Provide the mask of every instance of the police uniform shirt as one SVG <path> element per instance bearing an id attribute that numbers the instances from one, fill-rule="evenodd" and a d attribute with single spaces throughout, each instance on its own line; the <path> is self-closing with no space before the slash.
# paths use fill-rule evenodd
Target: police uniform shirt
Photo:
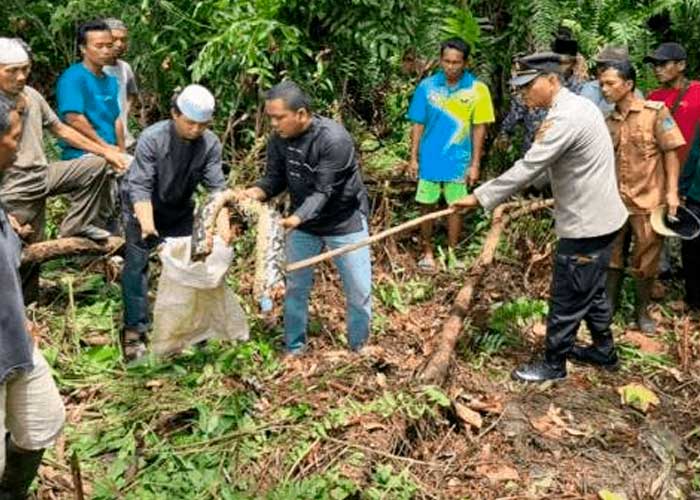
<path id="1" fill-rule="evenodd" d="M 588 238 L 609 234 L 620 228 L 627 220 L 627 211 L 620 197 L 617 186 L 613 145 L 603 117 L 598 108 L 587 99 L 576 95 L 565 88 L 560 88 L 530 150 L 506 172 L 476 189 L 474 193 L 482 206 L 491 210 L 528 185 L 542 173 L 548 172 L 554 197 L 555 232 L 561 238 Z"/>

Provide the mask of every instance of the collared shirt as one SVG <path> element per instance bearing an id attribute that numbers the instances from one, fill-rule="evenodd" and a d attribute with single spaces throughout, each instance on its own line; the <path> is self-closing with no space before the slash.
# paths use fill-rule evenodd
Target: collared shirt
<path id="1" fill-rule="evenodd" d="M 606 118 L 610 115 L 615 108 L 614 103 L 609 102 L 603 95 L 599 80 L 595 79 L 584 83 L 580 95 L 587 98 L 596 104 Z M 635 89 L 635 94 L 638 98 L 643 99 L 643 95 L 639 89 Z"/>
<path id="2" fill-rule="evenodd" d="M 608 234 L 620 228 L 627 219 L 627 211 L 621 200 L 617 187 L 613 146 L 602 116 L 596 105 L 562 87 L 556 96 L 530 150 L 507 171 L 476 189 L 474 194 L 484 208 L 490 211 L 545 172 L 549 175 L 554 198 L 555 232 L 561 238 L 589 238 Z"/>
<path id="3" fill-rule="evenodd" d="M 114 77 L 106 74 L 96 75 L 86 68 L 83 63 L 79 62 L 72 65 L 62 73 L 58 81 L 56 94 L 59 115 L 63 121 L 68 113 L 82 114 L 90 123 L 99 137 L 107 143 L 113 145 L 117 145 L 116 122 L 120 115 L 118 82 Z M 65 160 L 74 159 L 84 155 L 85 151 L 74 148 L 63 141 L 59 141 L 62 151 L 61 159 Z"/>
<path id="4" fill-rule="evenodd" d="M 310 127 L 297 137 L 286 139 L 275 134 L 269 140 L 267 150 L 267 165 L 265 176 L 255 184 L 263 190 L 269 199 L 288 189 L 294 215 L 298 216 L 302 222 L 298 229 L 320 236 L 340 235 L 353 233 L 363 230 L 362 214 L 367 214 L 368 208 L 367 192 L 362 179 L 353 140 L 345 128 L 334 120 L 314 115 Z"/>
<path id="5" fill-rule="evenodd" d="M 696 81 L 690 81 L 688 89 L 673 116 L 685 139 L 686 144 L 678 148 L 677 152 L 681 166 L 683 166 L 689 152 L 690 147 L 700 124 L 700 82 Z M 672 109 L 682 90 L 678 88 L 661 88 L 649 92 L 648 99 L 650 100 L 663 102 L 668 109 Z"/>
<path id="6" fill-rule="evenodd" d="M 177 135 L 172 120 L 164 120 L 149 127 L 142 132 L 137 143 L 134 160 L 125 175 L 122 184 L 122 191 L 126 193 L 130 202 L 152 201 L 156 228 L 171 228 L 177 226 L 184 220 L 191 219 L 194 207 L 192 196 L 200 183 L 211 192 L 225 189 L 226 183 L 223 173 L 221 159 L 222 148 L 219 140 L 213 132 L 206 130 L 201 137 L 193 141 L 185 141 Z"/>
<path id="7" fill-rule="evenodd" d="M 613 141 L 616 157 L 616 166 L 619 190 L 624 203 L 632 214 L 645 214 L 665 203 L 666 181 L 664 162 L 664 153 L 676 149 L 685 144 L 682 134 L 667 108 L 661 103 L 635 98 L 624 116 L 617 109 L 608 117 L 607 122 Z"/>
<path id="8" fill-rule="evenodd" d="M 129 97 L 138 95 L 138 88 L 135 76 L 130 64 L 120 58 L 114 66 L 106 66 L 102 69 L 105 73 L 116 78 L 119 86 L 119 95 L 120 115 L 124 127 L 125 137 L 125 145 L 128 149 L 135 143 L 135 139 L 128 128 L 128 117 Z"/>
<path id="9" fill-rule="evenodd" d="M 441 69 L 436 74 L 421 81 L 412 98 L 407 117 L 412 122 L 424 125 L 419 147 L 419 178 L 432 181 L 463 181 L 472 156 L 472 125 L 491 123 L 495 121 L 494 111 L 488 87 L 466 71 L 455 86 L 450 86 L 444 73 Z"/>
<path id="10" fill-rule="evenodd" d="M 32 367 L 32 356 L 33 346 L 26 329 L 24 306 L 19 272 L 21 244 L 10 224 L 4 211 L 0 205 L 0 280 L 2 284 L 0 288 L 0 349 L 0 384 L 4 384 L 11 375 L 18 371 L 30 371 Z"/>

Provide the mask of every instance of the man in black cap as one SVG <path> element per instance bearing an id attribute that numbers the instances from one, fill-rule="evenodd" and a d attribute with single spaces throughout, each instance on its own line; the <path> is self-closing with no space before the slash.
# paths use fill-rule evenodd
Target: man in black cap
<path id="1" fill-rule="evenodd" d="M 686 141 L 686 145 L 678 150 L 679 162 L 683 165 L 689 153 L 693 140 L 697 138 L 700 119 L 700 82 L 688 80 L 685 74 L 686 68 L 687 53 L 681 45 L 676 43 L 663 43 L 651 54 L 644 58 L 644 62 L 652 64 L 656 78 L 662 87 L 651 91 L 648 96 L 648 100 L 663 102 L 671 112 Z"/>
<path id="2" fill-rule="evenodd" d="M 531 149 L 505 173 L 475 189 L 474 193 L 456 202 L 455 206 L 466 208 L 482 207 L 492 210 L 545 172 L 549 177 L 555 202 L 554 211 L 555 231 L 559 239 L 552 282 L 544 359 L 523 365 L 513 372 L 513 378 L 524 381 L 540 381 L 565 378 L 567 357 L 608 368 L 617 366 L 617 358 L 610 326 L 612 315 L 605 288 L 607 269 L 615 236 L 627 220 L 627 212 L 618 192 L 613 145 L 602 115 L 592 102 L 571 92 L 562 85 L 560 57 L 553 53 L 540 53 L 520 59 L 521 67 L 511 81 L 528 107 L 549 109 Z M 586 347 L 575 347 L 576 334 L 582 320 L 586 321 L 594 343 Z"/>
<path id="3" fill-rule="evenodd" d="M 670 42 L 662 44 L 643 60 L 653 65 L 655 75 L 662 87 L 649 93 L 647 99 L 663 102 L 670 111 L 685 140 L 686 144 L 676 150 L 681 168 L 680 185 L 679 189 L 681 196 L 688 196 L 691 186 L 695 169 L 694 162 L 688 161 L 691 151 L 700 148 L 700 82 L 689 80 L 686 76 L 687 53 L 682 45 Z M 682 257 L 683 263 L 683 274 L 686 281 L 686 300 L 691 307 L 700 307 L 700 277 L 697 281 L 693 277 L 700 265 L 700 254 L 690 250 L 692 243 L 686 241 L 683 245 Z"/>

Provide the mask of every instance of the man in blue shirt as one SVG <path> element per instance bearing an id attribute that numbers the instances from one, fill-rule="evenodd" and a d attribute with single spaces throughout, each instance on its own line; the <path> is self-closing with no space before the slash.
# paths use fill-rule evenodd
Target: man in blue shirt
<path id="1" fill-rule="evenodd" d="M 98 144 L 112 147 L 123 152 L 125 148 L 124 129 L 120 116 L 119 91 L 117 79 L 103 72 L 103 68 L 113 61 L 113 39 L 109 26 L 102 21 L 89 21 L 78 28 L 77 42 L 82 54 L 82 61 L 73 64 L 60 76 L 57 86 L 58 113 L 62 120 Z M 83 156 L 86 152 L 62 142 L 62 160 L 69 160 Z"/>
<path id="2" fill-rule="evenodd" d="M 494 122 L 494 112 L 488 87 L 466 70 L 469 47 L 462 39 L 453 38 L 441 43 L 440 69 L 436 74 L 421 81 L 416 90 L 410 105 L 407 118 L 414 123 L 411 134 L 412 142 L 410 168 L 411 173 L 418 176 L 416 201 L 424 205 L 424 211 L 431 211 L 443 193 L 446 202 L 450 204 L 467 195 L 467 184 L 472 185 L 478 181 L 480 172 L 480 162 L 487 124 Z M 432 242 L 433 228 L 432 221 L 421 225 L 424 254 L 418 265 L 424 271 L 435 271 Z M 458 243 L 463 219 L 460 214 L 452 214 L 448 220 L 448 265 L 452 267 L 457 264 L 454 249 Z"/>

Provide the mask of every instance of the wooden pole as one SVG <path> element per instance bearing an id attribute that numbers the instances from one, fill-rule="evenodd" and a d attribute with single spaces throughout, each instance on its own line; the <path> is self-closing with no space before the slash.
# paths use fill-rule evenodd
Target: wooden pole
<path id="1" fill-rule="evenodd" d="M 285 272 L 291 272 L 306 268 L 340 255 L 344 254 L 374 243 L 388 237 L 415 227 L 427 221 L 431 221 L 439 218 L 444 217 L 456 212 L 455 207 L 450 207 L 445 209 L 433 212 L 375 234 L 361 241 L 319 254 L 313 257 L 292 263 L 286 266 Z"/>

